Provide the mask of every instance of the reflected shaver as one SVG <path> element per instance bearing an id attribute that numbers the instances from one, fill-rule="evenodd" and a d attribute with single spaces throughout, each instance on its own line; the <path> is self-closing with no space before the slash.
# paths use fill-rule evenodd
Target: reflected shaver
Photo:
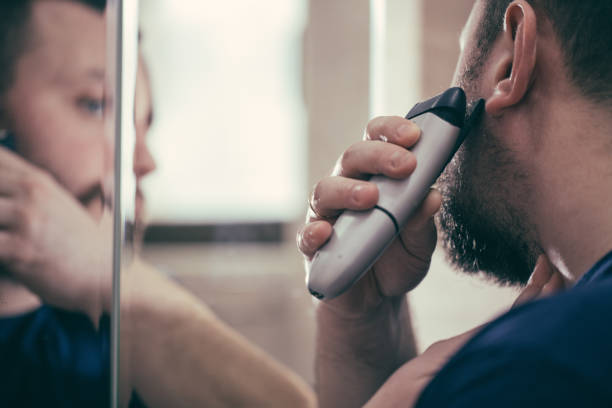
<path id="1" fill-rule="evenodd" d="M 419 140 L 411 150 L 417 159 L 417 167 L 407 179 L 397 180 L 380 175 L 371 177 L 370 182 L 376 184 L 379 190 L 379 200 L 375 207 L 366 211 L 345 210 L 336 221 L 330 239 L 315 255 L 308 268 L 307 283 L 310 293 L 320 299 L 330 299 L 339 295 L 348 289 L 365 274 L 385 251 L 402 229 L 404 225 L 422 202 L 435 182 L 460 146 L 473 123 L 477 120 L 483 110 L 484 100 L 479 100 L 466 121 L 466 97 L 462 88 L 450 88 L 438 96 L 417 104 L 406 116 L 420 127 L 422 133 Z"/>

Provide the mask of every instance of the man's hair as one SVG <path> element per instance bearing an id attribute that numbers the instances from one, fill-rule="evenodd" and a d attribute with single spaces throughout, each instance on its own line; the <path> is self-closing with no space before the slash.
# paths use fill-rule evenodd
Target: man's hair
<path id="1" fill-rule="evenodd" d="M 562 50 L 565 65 L 569 78 L 584 96 L 596 102 L 612 102 L 612 0 L 528 0 L 539 17 L 544 16 L 550 21 Z M 477 53 L 473 66 L 468 74 L 473 78 L 478 75 L 494 43 L 502 30 L 505 12 L 512 0 L 481 0 L 484 10 L 477 33 Z"/>
<path id="2" fill-rule="evenodd" d="M 10 88 L 14 79 L 14 70 L 16 62 L 26 48 L 29 37 L 28 32 L 32 5 L 36 0 L 0 0 L 0 96 L 3 96 Z M 106 6 L 106 0 L 68 0 L 73 2 L 82 4 L 102 13 Z"/>

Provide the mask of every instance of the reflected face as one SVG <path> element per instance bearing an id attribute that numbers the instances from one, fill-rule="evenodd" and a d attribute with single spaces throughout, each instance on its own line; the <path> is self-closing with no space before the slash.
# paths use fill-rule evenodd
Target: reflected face
<path id="1" fill-rule="evenodd" d="M 136 135 L 136 143 L 134 155 L 134 172 L 136 179 L 137 189 L 136 193 L 135 214 L 136 224 L 143 228 L 145 218 L 144 197 L 140 188 L 141 180 L 147 175 L 154 171 L 156 167 L 155 162 L 147 146 L 147 134 L 153 122 L 153 114 L 152 97 L 149 77 L 143 60 L 140 58 L 137 76 L 135 100 L 135 112 L 134 116 Z"/>
<path id="2" fill-rule="evenodd" d="M 30 23 L 30 43 L 16 64 L 14 82 L 6 97 L 6 109 L 9 113 L 8 126 L 17 136 L 17 150 L 24 158 L 49 172 L 97 218 L 101 215 L 103 208 L 102 185 L 112 172 L 112 154 L 108 139 L 105 134 L 104 117 L 104 78 L 106 53 L 105 44 L 105 20 L 103 15 L 85 6 L 69 1 L 36 1 L 33 6 Z M 139 187 L 142 178 L 155 169 L 155 164 L 146 144 L 146 136 L 152 121 L 152 103 L 149 79 L 142 61 L 139 65 L 136 87 L 135 112 L 136 144 L 134 158 L 134 173 Z M 144 205 L 142 193 L 138 187 L 136 201 L 136 220 L 142 222 Z"/>
<path id="3" fill-rule="evenodd" d="M 512 284 L 525 283 L 529 277 L 540 251 L 533 235 L 534 228 L 529 224 L 526 212 L 532 195 L 521 153 L 510 142 L 507 132 L 501 132 L 493 120 L 485 115 L 479 126 L 472 131 L 441 178 L 439 183 L 444 199 L 438 219 L 449 259 L 457 267 L 469 273 L 483 272 L 501 283 Z M 493 81 L 487 79 L 491 73 L 477 46 L 478 25 L 482 17 L 482 2 L 476 2 L 462 35 L 462 50 L 453 82 L 465 89 L 470 101 L 491 94 L 493 90 L 486 87 Z"/>
<path id="4" fill-rule="evenodd" d="M 16 63 L 14 82 L 6 97 L 9 127 L 15 132 L 18 152 L 26 159 L 49 172 L 71 193 L 78 198 L 93 216 L 100 217 L 103 208 L 101 187 L 110 170 L 110 147 L 105 136 L 103 114 L 104 102 L 105 38 L 105 20 L 103 15 L 85 6 L 69 1 L 35 1 L 32 7 L 28 46 Z"/>

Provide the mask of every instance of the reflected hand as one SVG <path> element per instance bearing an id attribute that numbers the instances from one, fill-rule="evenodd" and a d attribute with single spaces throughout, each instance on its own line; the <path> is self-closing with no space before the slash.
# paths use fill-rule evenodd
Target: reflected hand
<path id="1" fill-rule="evenodd" d="M 5 265 L 12 277 L 26 286 L 46 303 L 69 310 L 76 310 L 86 313 L 96 322 L 103 308 L 107 310 L 110 303 L 111 261 L 111 216 L 105 216 L 99 225 L 79 202 L 47 173 L 5 149 L 0 148 L 0 262 Z"/>
<path id="2" fill-rule="evenodd" d="M 400 117 L 378 117 L 369 122 L 364 139 L 348 148 L 339 159 L 331 174 L 317 183 L 313 192 L 305 224 L 297 234 L 297 245 L 308 263 L 317 251 L 331 236 L 333 223 L 343 210 L 364 210 L 372 208 L 378 202 L 378 190 L 375 184 L 365 181 L 369 176 L 378 174 L 397 179 L 407 178 L 412 173 L 417 165 L 415 157 L 408 149 L 418 141 L 420 130 L 413 122 Z M 433 189 L 398 237 L 363 278 L 344 294 L 324 303 L 345 314 L 362 314 L 379 305 L 384 299 L 402 296 L 416 286 L 426 276 L 436 241 L 436 232 L 433 217 L 440 207 L 441 195 Z"/>

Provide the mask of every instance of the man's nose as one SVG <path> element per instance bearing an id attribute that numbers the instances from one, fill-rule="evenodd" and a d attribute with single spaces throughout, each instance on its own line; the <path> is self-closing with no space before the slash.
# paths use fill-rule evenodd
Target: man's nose
<path id="1" fill-rule="evenodd" d="M 134 157 L 133 170 L 137 180 L 147 175 L 156 169 L 156 165 L 155 161 L 148 148 L 145 142 L 137 140 L 135 147 L 134 153 Z"/>

